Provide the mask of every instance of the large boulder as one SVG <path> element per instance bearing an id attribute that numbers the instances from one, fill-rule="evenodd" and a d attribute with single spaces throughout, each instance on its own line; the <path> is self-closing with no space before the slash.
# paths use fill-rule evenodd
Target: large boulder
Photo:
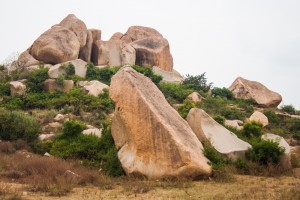
<path id="1" fill-rule="evenodd" d="M 187 123 L 179 115 L 176 110 L 171 107 L 164 97 L 164 96 L 150 79 L 135 71 L 129 67 L 122 67 L 112 79 L 110 89 L 110 93 L 112 100 L 117 104 L 112 122 L 112 134 L 117 148 L 121 148 L 118 152 L 118 156 L 123 168 L 127 174 L 137 174 L 146 176 L 151 179 L 167 177 L 197 177 L 203 175 L 209 175 L 211 172 L 211 168 L 207 163 L 208 161 L 203 154 L 203 149 L 202 145 Z"/>
<path id="2" fill-rule="evenodd" d="M 269 123 L 268 118 L 262 113 L 258 111 L 256 111 L 250 116 L 249 120 L 251 121 L 255 121 L 260 122 L 263 126 L 264 127 L 268 125 Z"/>
<path id="3" fill-rule="evenodd" d="M 218 123 L 213 119 L 203 110 L 196 108 L 192 108 L 187 117 L 187 121 L 197 136 L 201 141 L 209 141 L 214 148 L 228 159 L 234 160 L 241 157 L 245 157 L 245 152 L 252 146 L 246 142 L 245 142 L 240 139 L 234 134 Z"/>
<path id="4" fill-rule="evenodd" d="M 117 40 L 103 41 L 99 40 L 94 43 L 93 48 L 92 59 L 95 65 L 101 65 L 116 66 L 120 66 L 121 64 L 121 41 Z"/>
<path id="5" fill-rule="evenodd" d="M 77 59 L 79 54 L 80 47 L 80 43 L 75 33 L 66 28 L 62 26 L 55 25 L 50 29 L 44 33 L 35 41 L 30 49 L 30 54 L 36 59 L 45 63 L 54 64 L 62 63 L 71 60 Z"/>
<path id="6" fill-rule="evenodd" d="M 183 78 L 179 72 L 177 72 L 174 68 L 171 72 L 167 71 L 164 70 L 156 66 L 153 66 L 153 72 L 157 75 L 163 76 L 161 77 L 163 78 L 162 81 L 164 82 L 180 84 L 183 80 Z"/>
<path id="7" fill-rule="evenodd" d="M 63 80 L 62 84 L 61 82 L 60 84 L 57 80 L 53 79 L 48 79 L 44 82 L 44 86 L 43 88 L 46 92 L 50 92 L 51 93 L 56 91 L 56 90 L 60 91 L 65 92 L 65 93 L 69 91 L 73 88 L 74 84 L 73 80 Z"/>
<path id="8" fill-rule="evenodd" d="M 19 81 L 11 81 L 10 84 L 10 92 L 11 96 L 21 95 L 25 95 L 26 91 L 26 85 L 23 83 Z"/>
<path id="9" fill-rule="evenodd" d="M 80 48 L 84 47 L 86 45 L 87 37 L 87 28 L 84 22 L 79 19 L 73 14 L 70 14 L 62 20 L 59 24 L 59 25 L 64 27 L 75 33 L 79 42 L 80 42 Z"/>
<path id="10" fill-rule="evenodd" d="M 79 80 L 78 85 L 82 87 L 82 91 L 87 94 L 94 95 L 92 96 L 97 96 L 101 93 L 102 93 L 104 89 L 108 89 L 109 87 L 109 86 L 100 82 L 96 80 L 92 80 L 94 81 L 80 81 Z"/>
<path id="11" fill-rule="evenodd" d="M 86 62 L 90 62 L 91 60 L 92 51 L 93 41 L 92 33 L 88 30 L 87 32 L 87 36 L 86 45 L 80 49 L 79 56 L 80 59 L 86 61 Z"/>
<path id="12" fill-rule="evenodd" d="M 48 72 L 49 77 L 52 78 L 58 78 L 59 76 L 66 75 L 67 73 L 65 69 L 65 68 L 68 64 L 72 64 L 74 67 L 75 71 L 75 75 L 79 76 L 84 78 L 86 75 L 87 70 L 87 66 L 85 65 L 88 63 L 80 59 L 75 59 L 77 60 L 73 60 L 66 62 L 54 65 L 55 66 L 51 66 Z"/>
<path id="13" fill-rule="evenodd" d="M 120 38 L 120 35 L 122 40 L 125 44 L 133 42 L 137 40 L 144 39 L 146 38 L 155 36 L 156 37 L 163 37 L 158 31 L 152 28 L 140 26 L 131 26 L 124 35 L 118 34 L 120 33 L 116 33 L 112 36 L 111 40 L 113 38 Z"/>
<path id="14" fill-rule="evenodd" d="M 172 55 L 171 55 L 168 41 L 164 38 L 160 37 L 147 37 L 147 38 L 134 41 L 131 44 L 136 51 L 136 64 L 142 66 L 157 66 L 166 71 L 172 72 L 173 66 L 173 60 Z"/>
<path id="15" fill-rule="evenodd" d="M 97 29 L 88 29 L 89 32 L 91 32 L 93 40 L 93 43 L 97 41 L 97 40 L 101 40 L 101 32 L 102 34 L 101 30 Z"/>
<path id="16" fill-rule="evenodd" d="M 292 167 L 291 164 L 291 148 L 284 138 L 280 136 L 274 134 L 268 133 L 263 135 L 262 134 L 262 139 L 266 140 L 270 140 L 274 142 L 278 142 L 279 146 L 285 149 L 284 153 L 285 154 L 281 156 L 279 161 L 279 165 L 284 169 L 290 169 Z"/>
<path id="17" fill-rule="evenodd" d="M 258 104 L 261 106 L 266 107 L 276 107 L 281 103 L 282 99 L 281 95 L 277 93 L 270 90 L 259 82 L 247 80 L 241 77 L 238 77 L 232 84 L 229 88 L 229 89 L 233 94 L 235 98 L 248 99 L 252 99 Z"/>

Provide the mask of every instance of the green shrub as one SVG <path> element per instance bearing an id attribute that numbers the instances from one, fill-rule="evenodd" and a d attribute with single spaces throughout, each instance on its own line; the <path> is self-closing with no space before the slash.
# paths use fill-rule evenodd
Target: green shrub
<path id="1" fill-rule="evenodd" d="M 178 111 L 180 115 L 182 118 L 186 118 L 190 110 L 191 109 L 195 107 L 195 105 L 192 101 L 188 100 L 184 100 L 183 105 L 181 105 L 178 109 Z"/>
<path id="2" fill-rule="evenodd" d="M 293 118 L 289 118 L 291 119 L 287 119 L 286 122 L 285 120 L 286 126 L 289 130 L 291 132 L 300 132 L 300 119 Z"/>
<path id="3" fill-rule="evenodd" d="M 162 82 L 159 84 L 159 88 L 169 102 L 174 103 L 181 103 L 185 100 L 187 96 L 193 92 L 193 90 L 189 89 L 185 89 L 181 84 L 169 83 Z"/>
<path id="4" fill-rule="evenodd" d="M 207 80 L 205 76 L 205 73 L 200 74 L 202 75 L 195 75 L 197 76 L 190 75 L 188 74 L 184 76 L 184 78 L 183 83 L 182 83 L 185 88 L 194 90 L 199 91 L 208 92 L 212 86 L 212 83 L 207 83 Z"/>
<path id="5" fill-rule="evenodd" d="M 282 105 L 280 108 L 281 111 L 286 112 L 293 115 L 294 113 L 295 115 L 296 111 L 293 105 Z"/>
<path id="6" fill-rule="evenodd" d="M 44 81 L 49 78 L 48 73 L 48 69 L 46 68 L 42 68 L 37 70 L 36 70 L 31 73 L 28 78 L 28 80 L 27 87 L 29 92 L 33 92 L 38 93 L 43 91 Z"/>
<path id="7" fill-rule="evenodd" d="M 49 153 L 52 147 L 53 141 L 49 140 L 45 141 L 40 141 L 36 140 L 36 141 L 32 143 L 31 147 L 33 151 L 34 152 L 42 155 L 46 153 L 47 152 Z"/>
<path id="8" fill-rule="evenodd" d="M 265 110 L 264 113 L 265 115 L 268 119 L 269 123 L 277 124 L 279 121 L 279 119 L 274 110 L 268 109 L 269 110 Z"/>
<path id="9" fill-rule="evenodd" d="M 10 86 L 8 82 L 4 82 L 6 83 L 0 83 L 0 96 L 9 96 L 10 94 Z"/>
<path id="10" fill-rule="evenodd" d="M 9 111 L 1 110 L 0 115 L 0 139 L 7 140 L 16 140 L 21 139 L 30 142 L 34 141 L 38 136 L 39 132 L 39 124 L 36 119 L 30 116 L 23 112 Z"/>
<path id="11" fill-rule="evenodd" d="M 225 120 L 224 116 L 217 115 L 212 118 L 217 122 L 222 125 L 224 124 Z"/>
<path id="12" fill-rule="evenodd" d="M 0 65 L 0 71 L 4 71 L 5 70 L 5 66 L 4 65 Z"/>
<path id="13" fill-rule="evenodd" d="M 241 111 L 235 108 L 229 108 L 227 107 L 220 110 L 221 115 L 222 115 L 227 119 L 233 120 L 235 119 L 242 120 L 242 122 L 245 118 L 245 114 Z"/>
<path id="14" fill-rule="evenodd" d="M 75 69 L 74 65 L 70 62 L 67 64 L 63 64 L 62 63 L 61 68 L 65 70 L 66 74 L 67 75 L 72 76 L 70 75 L 75 75 Z"/>
<path id="15" fill-rule="evenodd" d="M 262 129 L 263 125 L 259 122 L 255 121 L 249 121 L 245 123 L 243 129 L 243 133 L 246 137 L 250 138 L 255 137 L 260 137 L 262 134 Z"/>
<path id="16" fill-rule="evenodd" d="M 215 97 L 220 96 L 218 97 L 227 98 L 228 100 L 232 100 L 233 98 L 233 93 L 228 89 L 224 87 L 222 88 L 214 87 L 211 92 L 212 92 L 212 96 Z"/>
<path id="17" fill-rule="evenodd" d="M 70 121 L 66 121 L 63 125 L 63 136 L 66 138 L 71 138 L 76 137 L 85 129 L 85 125 L 82 123 L 77 121 L 71 120 Z"/>
<path id="18" fill-rule="evenodd" d="M 267 165 L 268 164 L 277 164 L 279 161 L 279 157 L 284 154 L 284 148 L 280 147 L 279 148 L 279 144 L 270 140 L 261 140 L 257 142 L 252 142 L 252 148 L 247 151 L 246 154 L 247 158 L 248 158 L 253 161 L 258 162 L 261 164 Z"/>
<path id="19" fill-rule="evenodd" d="M 131 67 L 133 68 L 133 69 L 142 74 L 150 78 L 154 84 L 155 83 L 157 86 L 162 79 L 162 76 L 154 74 L 153 70 L 151 69 L 153 68 L 147 67 L 143 67 L 135 65 Z"/>
<path id="20" fill-rule="evenodd" d="M 202 142 L 202 143 L 204 147 L 204 156 L 209 159 L 211 165 L 214 170 L 217 170 L 223 167 L 226 163 L 225 159 L 222 156 L 209 142 Z"/>
<path id="21" fill-rule="evenodd" d="M 113 75 L 117 73 L 117 71 L 121 68 L 119 67 L 105 67 L 100 69 L 94 66 L 93 63 L 88 63 L 87 65 L 87 69 L 86 78 L 89 80 L 97 80 L 108 85 L 110 85 L 111 79 Z"/>

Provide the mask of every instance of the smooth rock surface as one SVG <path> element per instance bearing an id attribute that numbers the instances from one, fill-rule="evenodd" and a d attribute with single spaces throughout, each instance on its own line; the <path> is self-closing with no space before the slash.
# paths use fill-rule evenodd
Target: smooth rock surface
<path id="1" fill-rule="evenodd" d="M 156 37 L 163 37 L 158 31 L 154 29 L 149 27 L 137 26 L 132 26 L 130 27 L 129 27 L 126 33 L 122 36 L 121 35 L 121 40 L 125 42 L 127 44 L 133 42 L 137 40 L 144 39 L 146 38 L 155 36 Z M 114 38 L 116 38 L 120 36 L 120 34 L 116 34 L 118 33 L 114 34 Z"/>
<path id="2" fill-rule="evenodd" d="M 209 141 L 214 148 L 228 159 L 234 160 L 245 156 L 245 152 L 252 146 L 246 142 L 245 142 L 240 139 L 234 134 L 218 123 L 213 119 L 204 111 L 200 109 L 196 108 L 192 108 L 189 113 L 187 117 L 187 121 L 197 136 L 201 141 Z"/>
<path id="3" fill-rule="evenodd" d="M 40 141 L 53 140 L 55 136 L 55 134 L 41 134 L 38 136 L 38 140 Z"/>
<path id="4" fill-rule="evenodd" d="M 86 45 L 80 49 L 79 55 L 79 59 L 80 59 L 86 62 L 90 62 L 91 60 L 92 51 L 93 43 L 93 39 L 92 34 L 88 29 L 87 34 Z"/>
<path id="5" fill-rule="evenodd" d="M 119 71 L 112 79 L 110 89 L 110 93 L 111 97 L 116 104 L 116 108 L 112 122 L 112 134 L 117 148 L 120 148 L 118 156 L 123 168 L 127 174 L 134 174 L 143 175 L 151 179 L 167 177 L 190 177 L 194 178 L 200 176 L 210 175 L 212 167 L 207 164 L 208 160 L 203 156 L 203 147 L 190 127 L 169 104 L 164 97 L 164 96 L 150 79 L 135 71 L 129 67 L 122 67 Z"/>
<path id="6" fill-rule="evenodd" d="M 166 71 L 156 66 L 153 66 L 153 72 L 157 75 L 163 76 L 161 77 L 163 78 L 162 81 L 164 82 L 180 84 L 183 80 L 183 77 L 180 75 L 181 74 L 174 69 L 173 68 L 172 72 Z"/>
<path id="7" fill-rule="evenodd" d="M 250 116 L 249 120 L 252 121 L 257 121 L 261 123 L 262 123 L 263 127 L 267 126 L 269 124 L 268 119 L 264 114 L 258 111 L 256 111 Z"/>
<path id="8" fill-rule="evenodd" d="M 99 40 L 97 41 L 96 41 L 93 47 L 93 51 L 92 60 L 93 60 L 95 65 L 102 65 L 115 66 L 119 66 L 122 64 L 121 61 L 121 41 L 116 40 L 104 41 Z"/>

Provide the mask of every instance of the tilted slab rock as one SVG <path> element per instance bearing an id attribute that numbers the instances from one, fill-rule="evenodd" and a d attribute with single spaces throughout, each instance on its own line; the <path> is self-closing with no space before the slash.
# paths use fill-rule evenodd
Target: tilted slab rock
<path id="1" fill-rule="evenodd" d="M 279 161 L 279 165 L 284 169 L 290 169 L 291 167 L 291 148 L 290 146 L 283 137 L 270 133 L 268 133 L 263 135 L 262 134 L 262 139 L 266 140 L 270 140 L 276 142 L 278 142 L 280 147 L 284 148 L 285 150 L 284 155 L 281 156 Z"/>
<path id="2" fill-rule="evenodd" d="M 34 42 L 30 50 L 30 54 L 36 59 L 45 63 L 53 64 L 62 63 L 71 60 L 77 59 L 79 54 L 80 47 L 80 43 L 75 33 L 66 28 L 62 26 L 55 25 L 50 29 L 44 33 L 36 40 Z"/>
<path id="3" fill-rule="evenodd" d="M 110 89 L 110 93 L 111 97 L 116 104 L 115 113 L 112 122 L 112 134 L 117 148 L 120 148 L 118 155 L 123 168 L 127 174 L 135 174 L 144 175 L 151 179 L 167 177 L 196 177 L 202 175 L 209 175 L 211 172 L 211 167 L 207 164 L 208 160 L 204 157 L 202 145 L 185 120 L 182 119 L 175 109 L 171 107 L 164 97 L 164 96 L 150 79 L 140 74 L 129 67 L 122 67 L 119 71 L 112 79 Z"/>
<path id="4" fill-rule="evenodd" d="M 263 126 L 264 127 L 268 125 L 269 123 L 268 118 L 262 113 L 258 111 L 256 111 L 250 116 L 249 120 L 251 121 L 255 121 L 260 122 Z"/>
<path id="5" fill-rule="evenodd" d="M 21 95 L 25 95 L 26 91 L 26 85 L 23 83 L 19 81 L 11 81 L 10 84 L 10 92 L 11 96 Z"/>
<path id="6" fill-rule="evenodd" d="M 173 68 L 172 72 L 166 71 L 156 66 L 153 66 L 153 72 L 157 75 L 163 76 L 161 77 L 163 78 L 162 81 L 164 82 L 180 84 L 183 80 L 183 77 L 174 69 Z"/>
<path id="7" fill-rule="evenodd" d="M 281 95 L 277 93 L 270 90 L 259 82 L 247 80 L 241 77 L 238 77 L 232 84 L 229 88 L 229 89 L 233 94 L 235 98 L 248 99 L 254 99 L 255 102 L 260 105 L 266 107 L 276 107 L 281 103 L 282 99 Z"/>
<path id="8" fill-rule="evenodd" d="M 187 121 L 197 136 L 201 141 L 206 141 L 208 140 L 215 149 L 229 159 L 235 160 L 240 157 L 244 157 L 246 151 L 252 146 L 238 138 L 235 134 L 231 132 L 211 118 L 206 112 L 200 109 L 196 108 L 192 108 L 189 113 L 187 117 Z"/>
<path id="9" fill-rule="evenodd" d="M 173 60 L 172 56 L 170 52 L 169 44 L 167 40 L 161 37 L 147 37 L 149 38 L 141 39 L 136 41 L 131 43 L 131 44 L 136 51 L 136 64 L 142 66 L 157 66 L 166 71 L 172 72 L 173 66 Z"/>

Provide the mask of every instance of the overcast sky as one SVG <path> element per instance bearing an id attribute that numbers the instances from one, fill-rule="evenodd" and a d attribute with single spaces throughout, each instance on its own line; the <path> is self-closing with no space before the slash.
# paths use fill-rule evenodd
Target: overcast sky
<path id="1" fill-rule="evenodd" d="M 174 68 L 182 74 L 191 74 L 196 75 L 205 72 L 209 82 L 213 82 L 216 87 L 227 87 L 239 76 L 260 82 L 272 90 L 282 94 L 284 104 L 291 104 L 300 110 L 300 91 L 299 87 L 300 67 L 300 0 L 188 0 L 184 1 L 172 0 L 146 0 L 93 0 L 53 0 L 49 1 L 33 0 L 0 0 L 0 25 L 1 29 L 0 46 L 0 63 L 14 52 L 21 52 L 28 48 L 38 36 L 55 24 L 60 22 L 67 15 L 72 13 L 85 22 L 88 28 L 97 28 L 102 30 L 102 39 L 106 40 L 115 32 L 126 32 L 129 26 L 136 25 L 147 26 L 157 29 L 169 42 L 174 61 Z"/>

